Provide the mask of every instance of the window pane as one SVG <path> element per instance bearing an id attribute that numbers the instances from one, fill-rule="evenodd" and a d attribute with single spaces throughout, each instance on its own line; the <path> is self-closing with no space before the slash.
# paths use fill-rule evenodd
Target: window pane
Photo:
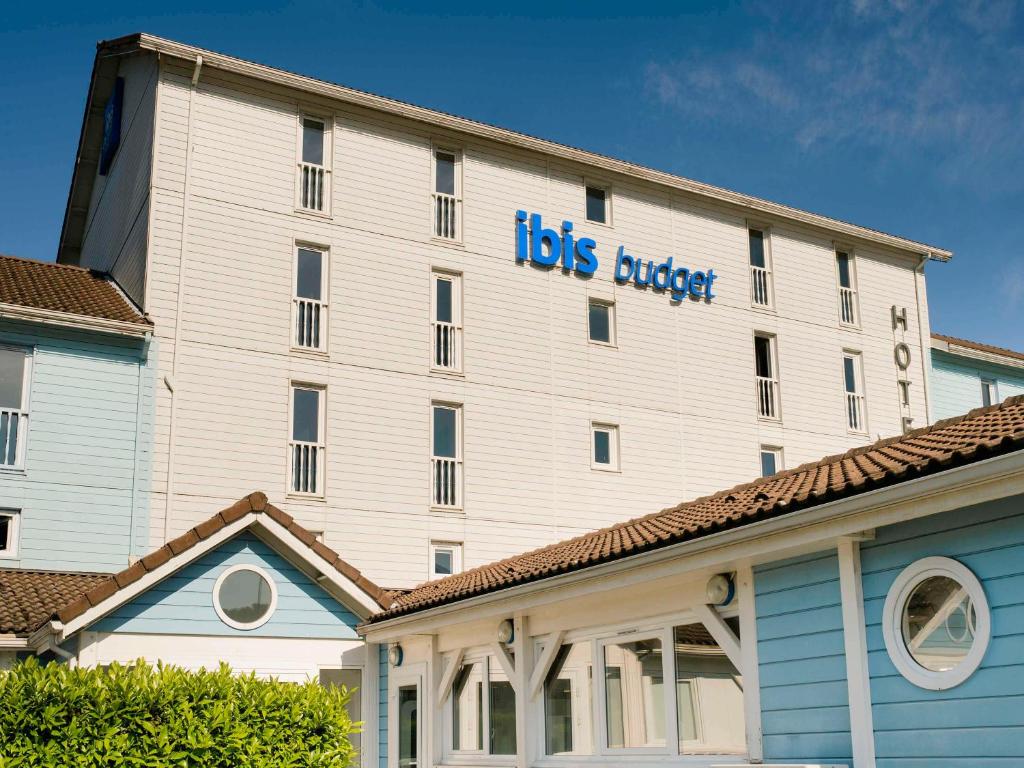
<path id="1" fill-rule="evenodd" d="M 399 768 L 418 768 L 418 702 L 417 687 L 413 685 L 399 686 L 397 703 L 399 724 L 398 733 L 398 762 Z"/>
<path id="2" fill-rule="evenodd" d="M 661 641 L 657 639 L 644 640 L 607 645 L 604 649 L 605 675 L 605 689 L 608 747 L 615 748 L 661 747 L 665 745 L 664 685 Z"/>
<path id="3" fill-rule="evenodd" d="M 234 621 L 241 623 L 249 623 L 257 621 L 265 616 L 270 609 L 272 595 L 270 585 L 264 577 L 254 570 L 242 569 L 229 574 L 222 582 L 217 594 L 217 599 L 223 612 Z"/>
<path id="4" fill-rule="evenodd" d="M 6 515 L 0 516 L 0 552 L 11 550 L 11 544 L 12 518 Z"/>
<path id="5" fill-rule="evenodd" d="M 600 223 L 606 223 L 606 191 L 600 188 L 588 186 L 586 188 L 586 216 L 587 220 Z"/>
<path id="6" fill-rule="evenodd" d="M 769 338 L 759 336 L 755 338 L 755 348 L 756 374 L 761 377 L 772 378 L 772 368 L 771 343 Z"/>
<path id="7" fill-rule="evenodd" d="M 991 405 L 996 401 L 995 390 L 995 383 L 987 381 L 982 381 L 982 394 L 983 406 L 987 407 Z"/>
<path id="8" fill-rule="evenodd" d="M 611 343 L 611 331 L 610 326 L 611 308 L 609 305 L 598 302 L 590 302 L 589 307 L 589 338 L 592 340 L 607 343 Z"/>
<path id="9" fill-rule="evenodd" d="M 302 162 L 320 166 L 323 166 L 324 144 L 324 124 L 320 121 L 307 118 L 303 120 L 302 151 Z"/>
<path id="10" fill-rule="evenodd" d="M 773 475 L 777 472 L 776 452 L 767 450 L 761 452 L 761 474 L 765 477 Z"/>
<path id="11" fill-rule="evenodd" d="M 591 726 L 592 698 L 592 666 L 591 643 L 584 642 L 571 645 L 563 645 L 545 681 L 544 696 L 545 728 L 545 754 L 552 755 L 569 753 L 580 754 L 592 754 Z"/>
<path id="12" fill-rule="evenodd" d="M 24 351 L 0 348 L 0 408 L 6 408 L 21 409 L 23 402 L 23 392 L 24 370 L 26 355 Z"/>
<path id="13" fill-rule="evenodd" d="M 746 748 L 743 695 L 740 675 L 701 623 L 674 628 L 676 672 L 677 716 L 681 753 L 745 754 Z"/>
<path id="14" fill-rule="evenodd" d="M 483 675 L 482 664 L 474 663 L 462 666 L 454 681 L 452 693 L 452 740 L 453 750 L 481 751 L 483 747 Z"/>
<path id="15" fill-rule="evenodd" d="M 594 462 L 598 464 L 611 465 L 611 433 L 607 430 L 595 430 L 593 434 L 594 436 Z"/>
<path id="16" fill-rule="evenodd" d="M 319 432 L 319 416 L 320 390 L 294 388 L 293 393 L 293 440 L 308 442 L 318 442 Z"/>
<path id="17" fill-rule="evenodd" d="M 434 553 L 434 574 L 439 576 L 450 575 L 454 572 L 453 557 L 453 552 L 449 549 L 437 549 Z"/>
<path id="18" fill-rule="evenodd" d="M 497 660 L 492 660 L 489 665 L 489 753 L 493 755 L 516 755 L 516 732 L 515 695 L 511 683 Z"/>
<path id="19" fill-rule="evenodd" d="M 455 156 L 449 153 L 443 152 L 435 152 L 435 159 L 436 172 L 435 183 L 435 191 L 438 193 L 455 196 Z"/>
<path id="20" fill-rule="evenodd" d="M 749 256 L 751 266 L 762 268 L 766 267 L 764 248 L 764 236 L 762 231 L 754 229 L 748 230 L 749 240 Z"/>
<path id="21" fill-rule="evenodd" d="M 361 723 L 350 735 L 351 742 L 357 753 L 352 765 L 359 765 L 358 756 L 361 745 L 362 720 L 361 705 L 362 669 L 321 669 L 319 675 L 320 684 L 330 688 L 342 686 L 350 693 L 346 708 L 352 723 Z"/>
<path id="22" fill-rule="evenodd" d="M 913 659 L 924 668 L 933 671 L 944 672 L 952 669 L 966 657 L 975 641 L 976 614 L 971 600 L 965 588 L 955 580 L 947 576 L 930 576 L 915 587 L 902 610 L 902 637 Z"/>
<path id="23" fill-rule="evenodd" d="M 851 357 L 844 357 L 844 379 L 846 392 L 851 394 L 857 392 L 855 365 L 855 360 Z"/>
<path id="24" fill-rule="evenodd" d="M 298 297 L 320 301 L 322 289 L 322 268 L 323 254 L 319 251 L 303 248 L 299 248 L 297 259 L 297 287 L 296 292 Z"/>
<path id="25" fill-rule="evenodd" d="M 453 323 L 453 285 L 451 280 L 442 278 L 435 278 L 436 294 L 435 305 L 436 303 L 436 315 L 435 320 L 439 322 L 449 323 Z"/>
<path id="26" fill-rule="evenodd" d="M 840 286 L 846 288 L 852 288 L 850 272 L 849 256 L 845 253 L 839 252 L 837 256 L 838 273 Z"/>
<path id="27" fill-rule="evenodd" d="M 456 442 L 457 438 L 456 427 L 456 410 L 452 408 L 435 406 L 433 410 L 433 453 L 434 457 L 456 458 Z"/>

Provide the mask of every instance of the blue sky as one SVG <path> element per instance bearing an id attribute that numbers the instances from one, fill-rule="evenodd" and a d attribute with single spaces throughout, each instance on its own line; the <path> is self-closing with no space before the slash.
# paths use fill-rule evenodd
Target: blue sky
<path id="1" fill-rule="evenodd" d="M 1024 6 L 1010 0 L 778 2 L 669 3 L 437 2 L 391 4 L 354 2 L 167 2 L 164 11 L 137 11 L 143 4 L 64 3 L 18 4 L 6 8 L 0 32 L 0 104 L 0 252 L 46 259 L 55 255 L 96 40 L 141 30 L 581 147 L 955 250 L 951 264 L 930 264 L 927 273 L 933 330 L 1024 350 Z"/>

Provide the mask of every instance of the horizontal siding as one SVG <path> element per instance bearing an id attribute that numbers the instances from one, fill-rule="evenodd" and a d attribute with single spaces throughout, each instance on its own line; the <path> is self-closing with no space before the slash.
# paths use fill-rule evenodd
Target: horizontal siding
<path id="1" fill-rule="evenodd" d="M 881 529 L 874 541 L 863 543 L 861 552 L 871 687 L 878 768 L 928 765 L 932 768 L 955 768 L 1019 764 L 1024 757 L 1024 607 L 1024 498 L 1018 496 Z M 884 601 L 893 580 L 908 565 L 922 557 L 947 556 L 966 564 L 980 578 L 992 611 L 992 639 L 980 668 L 962 684 L 947 691 L 929 691 L 916 687 L 899 675 L 885 649 L 881 626 Z"/>
<path id="2" fill-rule="evenodd" d="M 99 632 L 122 632 L 167 635 L 197 635 L 353 639 L 357 637 L 354 628 L 358 622 L 355 616 L 308 577 L 252 534 L 244 533 L 223 544 L 197 561 L 188 565 L 89 628 Z M 277 607 L 270 619 L 263 626 L 250 630 L 237 630 L 223 623 L 215 612 L 213 590 L 216 580 L 223 571 L 236 564 L 250 564 L 263 568 L 273 579 L 278 591 Z"/>
<path id="3" fill-rule="evenodd" d="M 139 547 L 148 541 L 149 467 L 151 456 L 152 367 L 141 367 L 142 341 L 0 321 L 0 343 L 19 345 L 33 350 L 29 424 L 24 471 L 0 471 L 0 506 L 20 510 L 21 521 L 18 559 L 0 559 L 1 566 L 43 569 L 113 571 L 128 566 L 130 554 L 140 554 Z"/>
<path id="4" fill-rule="evenodd" d="M 848 763 L 852 752 L 839 588 L 838 561 L 835 553 L 820 553 L 755 568 L 758 652 L 765 759 L 771 761 Z"/>
<path id="5" fill-rule="evenodd" d="M 1002 366 L 947 353 L 940 350 L 931 350 L 933 402 L 935 419 L 952 417 L 982 406 L 981 379 L 988 379 L 997 382 L 997 398 L 1002 401 L 1008 397 L 1024 394 L 1024 369 L 1007 366 Z"/>

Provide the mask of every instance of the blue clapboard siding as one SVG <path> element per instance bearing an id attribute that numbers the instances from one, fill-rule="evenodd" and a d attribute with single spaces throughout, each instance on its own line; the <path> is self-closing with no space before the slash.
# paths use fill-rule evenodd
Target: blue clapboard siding
<path id="1" fill-rule="evenodd" d="M 993 364 L 949 354 L 938 350 L 931 350 L 931 382 L 933 409 L 933 418 L 942 419 L 962 414 L 972 409 L 982 406 L 981 378 L 995 380 L 997 384 L 997 396 L 1001 400 L 1014 395 L 1024 394 L 1024 369 Z"/>
<path id="2" fill-rule="evenodd" d="M 102 632 L 124 632 L 167 635 L 221 635 L 304 638 L 355 639 L 356 617 L 307 576 L 251 533 L 242 533 L 153 587 L 90 628 Z M 277 607 L 270 620 L 262 626 L 251 630 L 234 629 L 221 621 L 213 607 L 214 582 L 225 569 L 236 564 L 256 565 L 266 570 L 275 582 L 278 592 Z"/>
<path id="3" fill-rule="evenodd" d="M 145 361 L 144 341 L 18 322 L 0 321 L 0 343 L 33 350 L 29 421 L 24 470 L 0 470 L 0 507 L 19 510 L 21 522 L 17 559 L 0 559 L 0 567 L 93 571 L 116 571 L 128 566 L 130 554 L 143 554 L 148 541 L 150 477 L 153 423 L 153 365 Z M 150 347 L 148 359 L 153 361 L 156 348 Z"/>
<path id="4" fill-rule="evenodd" d="M 833 550 L 755 568 L 755 591 L 762 714 L 765 759 L 769 761 L 850 763 L 852 752 L 848 703 L 837 556 Z"/>
<path id="5" fill-rule="evenodd" d="M 1024 497 L 1018 496 L 880 529 L 874 541 L 862 544 L 862 565 L 872 702 L 878 768 L 979 768 L 1024 765 Z M 927 556 L 953 557 L 968 566 L 982 582 L 992 613 L 992 638 L 981 667 L 963 684 L 947 691 L 929 691 L 914 686 L 898 674 L 885 649 L 881 623 L 884 600 L 893 580 L 908 564 Z"/>
<path id="6" fill-rule="evenodd" d="M 387 768 L 388 762 L 388 670 L 387 645 L 379 645 L 378 650 L 378 660 L 380 680 L 379 691 L 379 768 Z"/>

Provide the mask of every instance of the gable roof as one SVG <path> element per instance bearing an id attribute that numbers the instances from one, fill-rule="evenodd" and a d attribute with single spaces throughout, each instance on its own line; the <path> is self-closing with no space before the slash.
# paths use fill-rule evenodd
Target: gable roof
<path id="1" fill-rule="evenodd" d="M 959 347 L 1010 359 L 1024 363 L 1024 352 L 1017 351 L 983 343 L 932 332 L 932 339 L 947 344 L 946 351 L 955 354 L 956 350 L 949 347 Z"/>
<path id="2" fill-rule="evenodd" d="M 0 570 L 0 634 L 26 635 L 42 625 L 54 612 L 110 576 L 104 573 L 76 573 L 29 570 Z"/>
<path id="3" fill-rule="evenodd" d="M 616 560 L 844 498 L 1024 448 L 1024 394 L 988 408 L 972 410 L 968 414 L 811 463 L 648 515 L 423 585 L 395 599 L 390 608 L 371 617 L 369 624 Z"/>
<path id="4" fill-rule="evenodd" d="M 53 313 L 58 313 L 137 326 L 142 330 L 148 330 L 151 324 L 127 299 L 110 279 L 101 274 L 81 267 L 37 261 L 14 256 L 0 255 L 0 304 Z"/>

